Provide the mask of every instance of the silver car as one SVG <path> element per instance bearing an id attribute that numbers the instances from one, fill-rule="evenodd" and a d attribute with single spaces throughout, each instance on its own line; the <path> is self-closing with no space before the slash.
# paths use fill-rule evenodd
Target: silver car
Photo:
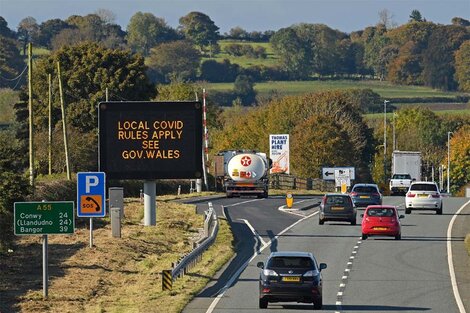
<path id="1" fill-rule="evenodd" d="M 413 182 L 410 186 L 409 190 L 406 194 L 405 203 L 405 213 L 410 214 L 412 210 L 417 210 L 421 209 L 428 210 L 435 210 L 438 215 L 442 214 L 442 198 L 438 186 L 435 182 Z"/>

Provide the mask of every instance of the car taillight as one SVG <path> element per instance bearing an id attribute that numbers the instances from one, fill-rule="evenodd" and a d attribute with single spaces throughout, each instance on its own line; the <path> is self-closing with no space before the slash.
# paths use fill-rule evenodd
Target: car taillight
<path id="1" fill-rule="evenodd" d="M 431 196 L 434 198 L 440 198 L 440 194 L 435 194 Z"/>
<path id="2" fill-rule="evenodd" d="M 270 288 L 263 288 L 262 292 L 265 293 L 269 293 L 270 292 Z"/>
<path id="3" fill-rule="evenodd" d="M 406 197 L 414 197 L 417 195 L 415 194 L 414 194 L 410 192 L 406 194 Z"/>
<path id="4" fill-rule="evenodd" d="M 351 192 L 350 195 L 354 197 L 355 196 L 357 196 L 357 192 Z"/>

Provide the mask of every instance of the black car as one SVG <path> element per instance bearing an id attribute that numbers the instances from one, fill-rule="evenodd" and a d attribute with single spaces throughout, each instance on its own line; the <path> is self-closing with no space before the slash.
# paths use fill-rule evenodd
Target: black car
<path id="1" fill-rule="evenodd" d="M 347 221 L 351 223 L 351 225 L 356 225 L 356 209 L 350 196 L 346 194 L 326 194 L 323 198 L 320 205 L 319 222 L 320 225 L 323 225 L 325 221 Z"/>
<path id="2" fill-rule="evenodd" d="M 353 201 L 354 205 L 358 207 L 362 206 L 375 205 L 382 205 L 382 195 L 379 190 L 378 186 L 375 184 L 364 184 L 355 184 L 351 190 L 350 195 Z"/>
<path id="3" fill-rule="evenodd" d="M 322 309 L 322 278 L 321 271 L 328 266 L 324 263 L 318 264 L 312 253 L 306 252 L 272 252 L 265 263 L 258 261 L 257 266 L 262 269 L 260 276 L 259 289 L 259 308 L 267 308 L 269 302 L 292 302 L 313 303 L 315 309 Z"/>

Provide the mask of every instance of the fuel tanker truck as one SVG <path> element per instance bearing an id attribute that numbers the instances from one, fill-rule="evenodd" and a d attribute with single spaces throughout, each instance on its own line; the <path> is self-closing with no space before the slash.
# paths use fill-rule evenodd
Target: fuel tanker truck
<path id="1" fill-rule="evenodd" d="M 219 152 L 216 161 L 219 165 L 219 173 L 223 175 L 223 185 L 228 198 L 235 196 L 248 195 L 255 195 L 261 198 L 268 198 L 268 185 L 269 187 L 268 175 L 272 162 L 264 153 L 248 150 L 229 150 Z"/>

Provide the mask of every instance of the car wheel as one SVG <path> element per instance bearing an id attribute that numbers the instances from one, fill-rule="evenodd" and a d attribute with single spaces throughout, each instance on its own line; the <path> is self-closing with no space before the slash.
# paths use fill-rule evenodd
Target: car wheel
<path id="1" fill-rule="evenodd" d="M 441 215 L 442 215 L 442 205 L 437 211 L 436 209 L 436 214 Z"/>
<path id="2" fill-rule="evenodd" d="M 354 220 L 351 220 L 350 224 L 351 222 L 351 225 L 356 225 L 356 219 L 352 219 Z"/>
<path id="3" fill-rule="evenodd" d="M 401 234 L 400 234 L 396 236 L 395 235 L 395 240 L 401 240 Z"/>
<path id="4" fill-rule="evenodd" d="M 411 209 L 409 208 L 405 208 L 405 214 L 411 214 Z"/>
<path id="5" fill-rule="evenodd" d="M 320 219 L 319 220 L 319 225 L 323 225 L 324 224 L 324 220 Z"/>
<path id="6" fill-rule="evenodd" d="M 362 240 L 366 240 L 368 237 L 366 234 L 362 234 Z"/>
<path id="7" fill-rule="evenodd" d="M 268 306 L 268 301 L 265 299 L 260 298 L 259 301 L 259 308 L 262 309 L 266 309 Z"/>
<path id="8" fill-rule="evenodd" d="M 315 310 L 319 310 L 322 309 L 322 298 L 318 298 L 320 299 L 316 300 L 313 305 Z"/>

